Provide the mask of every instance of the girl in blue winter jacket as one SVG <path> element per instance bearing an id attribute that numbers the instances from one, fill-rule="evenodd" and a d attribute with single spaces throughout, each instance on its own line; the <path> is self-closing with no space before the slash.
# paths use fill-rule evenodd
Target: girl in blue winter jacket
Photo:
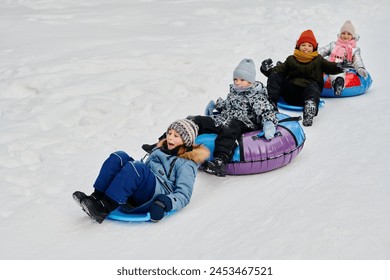
<path id="1" fill-rule="evenodd" d="M 150 212 L 151 220 L 156 222 L 164 218 L 164 213 L 173 210 L 180 210 L 190 202 L 198 166 L 209 157 L 209 150 L 201 145 L 195 145 L 194 141 L 198 133 L 198 126 L 190 120 L 184 119 L 175 121 L 168 127 L 166 139 L 160 141 L 150 154 L 146 161 L 136 161 L 124 152 L 120 151 L 112 153 L 104 163 L 94 184 L 94 192 L 88 196 L 84 192 L 77 191 L 73 193 L 73 198 L 91 218 L 100 223 L 113 211 L 125 203 L 130 213 Z"/>

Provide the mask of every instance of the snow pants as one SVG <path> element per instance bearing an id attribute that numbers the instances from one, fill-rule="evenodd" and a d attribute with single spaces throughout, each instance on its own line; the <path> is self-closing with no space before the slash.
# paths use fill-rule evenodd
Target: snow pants
<path id="1" fill-rule="evenodd" d="M 271 73 L 268 78 L 267 85 L 268 95 L 270 100 L 276 105 L 280 97 L 283 97 L 287 104 L 298 106 L 304 106 L 306 100 L 310 100 L 314 101 L 318 109 L 320 99 L 320 95 L 322 90 L 317 82 L 311 82 L 308 86 L 304 87 L 298 86 L 292 83 L 283 75 L 279 73 Z"/>
<path id="2" fill-rule="evenodd" d="M 128 203 L 135 207 L 149 201 L 154 195 L 156 184 L 156 177 L 145 163 L 138 161 L 136 161 L 123 151 L 118 151 L 111 154 L 107 160 L 103 164 L 99 174 L 94 184 L 94 188 L 106 194 L 110 198 L 120 204 Z"/>
<path id="3" fill-rule="evenodd" d="M 237 146 L 237 140 L 240 139 L 241 135 L 246 132 L 252 131 L 254 129 L 249 128 L 241 121 L 234 119 L 230 122 L 228 126 L 223 125 L 216 127 L 214 121 L 211 117 L 205 116 L 190 116 L 189 118 L 195 122 L 199 128 L 198 134 L 212 133 L 217 134 L 215 144 L 214 157 L 219 157 L 224 159 L 226 155 L 230 161 L 233 156 L 234 152 Z"/>

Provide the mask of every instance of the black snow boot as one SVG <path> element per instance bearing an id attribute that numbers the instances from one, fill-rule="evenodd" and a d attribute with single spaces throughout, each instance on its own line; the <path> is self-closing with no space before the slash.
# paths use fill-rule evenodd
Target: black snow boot
<path id="1" fill-rule="evenodd" d="M 207 161 L 204 166 L 204 171 L 210 174 L 213 174 L 219 177 L 225 177 L 226 175 L 226 165 L 229 160 L 227 155 L 223 154 L 224 155 L 219 155 L 214 158 L 215 159 L 211 161 Z"/>
<path id="2" fill-rule="evenodd" d="M 302 124 L 305 126 L 312 126 L 313 122 L 313 118 L 316 116 L 317 112 L 317 107 L 314 101 L 310 100 L 306 100 L 305 103 L 303 115 L 303 120 Z"/>
<path id="3" fill-rule="evenodd" d="M 109 214 L 111 212 L 118 208 L 119 204 L 111 199 L 107 196 L 106 195 L 100 200 L 94 200 L 90 198 L 85 198 L 81 201 L 81 205 L 83 209 L 91 218 L 95 220 L 99 223 L 102 223 L 104 220 Z"/>
<path id="4" fill-rule="evenodd" d="M 72 194 L 73 199 L 80 207 L 81 205 L 81 201 L 86 198 L 90 198 L 93 200 L 98 200 L 102 198 L 104 194 L 104 193 L 97 190 L 96 190 L 89 196 L 84 193 L 85 192 L 77 191 Z"/>
<path id="5" fill-rule="evenodd" d="M 333 85 L 333 87 L 335 95 L 340 96 L 344 87 L 344 79 L 342 77 L 338 77 L 334 80 Z"/>

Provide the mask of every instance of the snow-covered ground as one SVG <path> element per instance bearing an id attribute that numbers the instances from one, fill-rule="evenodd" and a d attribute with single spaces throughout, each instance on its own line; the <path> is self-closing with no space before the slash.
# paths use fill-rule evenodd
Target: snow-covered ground
<path id="1" fill-rule="evenodd" d="M 0 259 L 58 259 L 62 260 L 73 259 L 198 259 L 346 260 L 374 260 L 390 258 L 390 226 L 389 101 L 387 81 L 390 3 L 386 0 L 368 1 L 359 0 L 329 1 L 191 0 L 0 0 L 0 239 Z M 254 58 L 258 67 L 263 59 L 283 60 L 292 53 L 296 40 L 303 30 L 312 28 L 321 46 L 335 39 L 340 27 L 347 19 L 351 19 L 361 37 L 359 43 L 365 64 L 374 81 L 368 93 L 357 97 L 341 99 L 327 99 L 312 127 L 305 128 L 307 140 L 301 153 L 287 166 L 264 174 L 219 178 L 199 172 L 191 204 L 180 212 L 158 223 L 127 224 L 108 220 L 100 225 L 90 219 L 72 200 L 71 195 L 76 189 L 89 192 L 102 163 L 111 152 L 124 149 L 135 158 L 143 157 L 142 144 L 154 142 L 172 120 L 202 113 L 209 100 L 226 96 L 234 68 L 243 57 Z M 266 78 L 259 73 L 257 79 L 266 84 Z M 291 115 L 299 113 L 283 111 Z"/>

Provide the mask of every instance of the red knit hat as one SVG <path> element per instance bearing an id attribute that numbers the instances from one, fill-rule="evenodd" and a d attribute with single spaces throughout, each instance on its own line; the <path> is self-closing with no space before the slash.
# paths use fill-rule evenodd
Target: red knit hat
<path id="1" fill-rule="evenodd" d="M 303 43 L 307 42 L 313 45 L 314 50 L 316 50 L 318 45 L 318 44 L 314 35 L 313 31 L 309 29 L 303 32 L 302 33 L 297 41 L 296 45 L 297 49 Z"/>

